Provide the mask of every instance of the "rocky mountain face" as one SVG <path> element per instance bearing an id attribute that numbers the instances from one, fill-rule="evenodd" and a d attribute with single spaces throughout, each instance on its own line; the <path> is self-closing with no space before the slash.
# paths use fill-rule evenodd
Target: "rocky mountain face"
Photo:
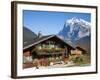
<path id="1" fill-rule="evenodd" d="M 75 47 L 78 46 L 79 46 L 87 50 L 88 51 L 90 51 L 90 47 L 91 33 L 91 29 L 90 31 L 91 26 L 89 22 L 85 21 L 85 20 L 74 17 L 75 18 L 70 19 L 66 21 L 63 28 L 58 34 L 59 37 L 64 40 L 71 45 Z"/>

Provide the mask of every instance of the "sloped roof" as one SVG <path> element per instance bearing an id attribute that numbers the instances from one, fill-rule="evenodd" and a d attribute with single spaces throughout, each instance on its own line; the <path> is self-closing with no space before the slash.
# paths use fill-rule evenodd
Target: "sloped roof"
<path id="1" fill-rule="evenodd" d="M 23 43 L 23 49 L 26 49 L 35 45 L 41 42 L 51 38 L 54 37 L 56 37 L 62 41 L 66 44 L 73 48 L 74 49 L 73 47 L 68 44 L 63 40 L 61 39 L 56 35 L 46 35 L 48 36 L 43 36 L 39 38 L 38 37 L 27 41 Z"/>
<path id="2" fill-rule="evenodd" d="M 84 49 L 84 48 L 77 46 L 76 48 L 82 51 L 88 52 Z"/>

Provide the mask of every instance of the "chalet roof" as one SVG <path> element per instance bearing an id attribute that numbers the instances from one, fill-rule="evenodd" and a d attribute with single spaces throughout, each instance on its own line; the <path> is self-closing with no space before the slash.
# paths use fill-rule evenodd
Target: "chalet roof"
<path id="1" fill-rule="evenodd" d="M 88 52 L 86 50 L 81 47 L 77 46 L 76 48 L 82 51 Z"/>
<path id="2" fill-rule="evenodd" d="M 44 41 L 53 37 L 56 37 L 62 41 L 66 44 L 74 49 L 73 47 L 68 44 L 63 40 L 61 39 L 56 35 L 46 35 L 48 36 L 43 36 L 39 38 L 38 37 L 27 41 L 25 42 L 23 42 L 23 49 L 26 49 L 40 43 Z"/>

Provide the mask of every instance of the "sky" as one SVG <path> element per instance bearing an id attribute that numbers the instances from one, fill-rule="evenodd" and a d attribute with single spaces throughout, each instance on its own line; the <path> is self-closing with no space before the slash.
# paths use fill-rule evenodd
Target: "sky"
<path id="1" fill-rule="evenodd" d="M 42 35 L 47 35 L 56 34 L 62 30 L 66 20 L 70 19 L 74 17 L 84 19 L 86 21 L 91 22 L 91 14 L 89 13 L 81 13 L 67 12 L 57 12 L 43 11 L 39 11 L 27 10 L 23 10 L 23 26 L 26 27 L 37 34 L 38 34 L 39 31 L 41 31 Z"/>

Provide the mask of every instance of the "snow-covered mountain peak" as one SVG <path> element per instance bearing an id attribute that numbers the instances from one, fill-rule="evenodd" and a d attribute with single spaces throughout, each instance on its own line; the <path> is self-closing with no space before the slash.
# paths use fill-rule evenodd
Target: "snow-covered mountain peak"
<path id="1" fill-rule="evenodd" d="M 80 18 L 73 17 L 73 18 L 66 20 L 66 21 L 63 28 L 58 34 L 60 36 L 62 36 L 60 37 L 67 41 L 74 42 L 72 41 L 76 41 L 84 37 L 89 36 L 90 36 L 90 33 L 91 23 L 84 20 Z"/>
<path id="2" fill-rule="evenodd" d="M 68 25 L 72 25 L 70 26 L 77 24 L 83 25 L 90 26 L 90 23 L 80 18 L 73 17 L 73 18 L 67 20 L 66 23 Z"/>
<path id="3" fill-rule="evenodd" d="M 66 24 L 74 25 L 74 23 L 78 23 L 79 21 L 80 20 L 75 17 L 72 18 L 66 21 Z"/>

